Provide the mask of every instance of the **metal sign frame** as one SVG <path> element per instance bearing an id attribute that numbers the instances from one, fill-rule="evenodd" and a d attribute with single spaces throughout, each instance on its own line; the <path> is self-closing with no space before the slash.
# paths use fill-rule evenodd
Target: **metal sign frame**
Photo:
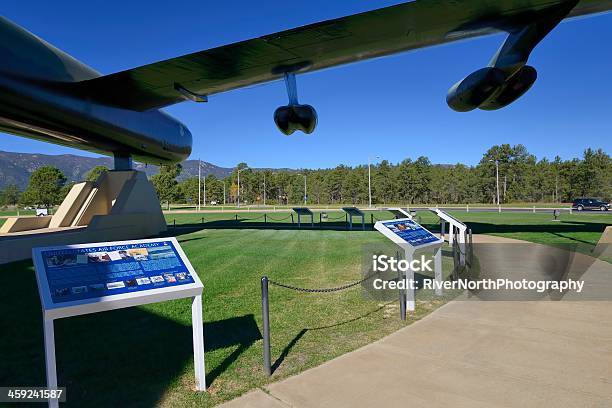
<path id="1" fill-rule="evenodd" d="M 390 212 L 395 215 L 397 219 L 402 218 L 407 218 L 412 219 L 414 218 L 407 209 L 404 209 L 400 207 L 389 207 L 387 208 L 381 208 L 381 210 Z"/>
<path id="2" fill-rule="evenodd" d="M 456 228 L 458 231 L 458 238 L 460 250 L 460 262 L 463 266 L 465 263 L 465 248 L 466 244 L 465 239 L 467 229 L 467 225 L 462 222 L 445 211 L 438 208 L 430 208 L 430 211 L 434 212 L 441 220 L 441 237 L 443 240 L 445 233 L 446 228 L 445 225 L 447 221 L 449 225 L 448 240 L 449 246 L 452 246 L 454 239 L 454 229 Z"/>
<path id="3" fill-rule="evenodd" d="M 376 222 L 374 228 L 403 249 L 405 258 L 410 263 L 416 254 L 423 252 L 433 251 L 434 259 L 434 267 L 435 281 L 442 283 L 442 252 L 441 250 L 444 240 L 439 238 L 411 218 L 400 218 L 402 219 L 385 220 Z M 400 222 L 402 221 L 409 221 L 433 236 L 437 240 L 418 246 L 414 246 L 409 242 L 405 240 L 387 227 L 384 223 L 395 222 Z M 407 289 L 405 292 L 406 296 L 406 305 L 408 311 L 415 311 L 415 290 L 411 290 Z M 409 282 L 414 280 L 414 271 L 410 269 L 406 273 L 406 278 Z M 440 296 L 444 293 L 439 285 L 435 290 L 435 294 Z"/>
<path id="4" fill-rule="evenodd" d="M 295 207 L 291 209 L 297 214 L 298 223 L 298 227 L 301 227 L 301 216 L 310 216 L 311 220 L 311 227 L 314 227 L 314 213 L 309 208 L 305 207 Z"/>
<path id="5" fill-rule="evenodd" d="M 343 207 L 342 209 L 347 215 L 349 223 L 349 229 L 352 230 L 353 228 L 353 217 L 361 217 L 362 223 L 362 229 L 365 230 L 365 213 L 360 210 L 356 207 Z"/>
<path id="6" fill-rule="evenodd" d="M 177 241 L 174 237 L 106 242 L 35 248 L 31 251 L 35 269 L 43 315 L 47 388 L 57 388 L 57 377 L 55 351 L 54 320 L 69 317 L 171 300 L 192 297 L 192 318 L 196 390 L 206 391 L 202 307 L 202 298 L 203 284 Z M 187 269 L 194 282 L 171 286 L 124 293 L 56 303 L 53 302 L 43 257 L 43 252 L 59 250 L 79 249 L 163 242 L 171 241 L 174 249 Z M 49 407 L 59 407 L 58 399 L 49 399 Z"/>

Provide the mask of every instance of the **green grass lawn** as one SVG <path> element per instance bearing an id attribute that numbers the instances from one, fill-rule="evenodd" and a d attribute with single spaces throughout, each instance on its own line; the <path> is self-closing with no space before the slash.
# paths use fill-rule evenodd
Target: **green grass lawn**
<path id="1" fill-rule="evenodd" d="M 364 246 L 385 245 L 385 239 L 371 229 L 369 212 L 367 231 L 346 231 L 342 212 L 329 212 L 329 221 L 319 225 L 317 215 L 315 228 L 298 230 L 286 213 L 269 214 L 264 221 L 262 212 L 244 214 L 203 214 L 171 214 L 166 216 L 170 225 L 168 235 L 176 235 L 204 284 L 203 309 L 205 325 L 206 372 L 210 388 L 208 393 L 193 392 L 193 372 L 190 301 L 182 300 L 59 320 L 56 324 L 57 364 L 60 384 L 68 387 L 68 406 L 211 406 L 239 395 L 251 389 L 302 371 L 380 338 L 420 318 L 447 301 L 423 295 L 417 306 L 417 312 L 405 323 L 398 319 L 398 302 L 374 300 L 365 296 L 360 287 L 340 292 L 317 294 L 295 292 L 272 286 L 270 290 L 270 310 L 274 375 L 268 379 L 262 372 L 262 360 L 260 278 L 265 274 L 272 279 L 303 287 L 331 287 L 359 279 L 362 275 L 361 264 Z M 44 360 L 40 305 L 31 261 L 0 266 L 0 297 L 4 311 L 0 316 L 0 385 L 44 385 Z M 585 214 L 561 215 L 561 222 L 553 222 L 550 214 L 473 213 L 455 212 L 455 216 L 467 222 L 474 231 L 549 244 L 578 242 L 585 248 L 593 246 L 612 217 L 608 214 Z M 422 223 L 434 230 L 438 218 L 427 212 L 418 212 Z M 387 218 L 390 214 L 372 213 L 377 218 Z"/>
<path id="2" fill-rule="evenodd" d="M 511 213 L 450 211 L 452 215 L 463 221 L 476 233 L 488 234 L 545 244 L 576 244 L 581 251 L 590 250 L 595 246 L 605 227 L 612 224 L 612 212 L 562 213 L 557 221 L 553 221 L 553 213 Z M 194 228 L 296 228 L 297 216 L 293 215 L 293 225 L 290 212 L 267 213 L 264 218 L 264 213 L 252 211 L 248 213 L 165 214 L 170 227 L 175 222 L 181 226 L 188 225 Z M 318 212 L 314 216 L 314 229 L 346 229 L 344 213 L 339 211 L 328 211 L 328 221 L 319 222 Z M 439 221 L 437 216 L 428 211 L 418 211 L 417 216 L 421 223 L 433 231 L 439 231 Z M 366 229 L 372 231 L 372 221 L 393 218 L 390 212 L 383 211 L 365 211 Z M 360 220 L 354 218 L 354 229 L 361 228 Z M 303 222 L 303 228 L 309 228 L 309 217 Z"/>
<path id="3" fill-rule="evenodd" d="M 19 212 L 19 216 L 34 215 L 35 215 L 35 211 L 33 210 L 19 210 L 19 211 L 11 209 L 7 209 L 3 210 L 0 210 L 0 217 L 17 216 Z"/>

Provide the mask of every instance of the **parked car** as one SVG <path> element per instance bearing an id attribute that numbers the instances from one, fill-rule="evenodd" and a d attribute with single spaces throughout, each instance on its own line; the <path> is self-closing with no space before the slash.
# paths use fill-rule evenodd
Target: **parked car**
<path id="1" fill-rule="evenodd" d="M 572 208 L 578 211 L 587 210 L 595 210 L 608 211 L 610 208 L 610 203 L 605 201 L 593 198 L 579 198 L 575 199 L 572 205 Z"/>
<path id="2" fill-rule="evenodd" d="M 48 214 L 48 209 L 46 208 L 36 208 L 36 216 L 47 216 Z"/>

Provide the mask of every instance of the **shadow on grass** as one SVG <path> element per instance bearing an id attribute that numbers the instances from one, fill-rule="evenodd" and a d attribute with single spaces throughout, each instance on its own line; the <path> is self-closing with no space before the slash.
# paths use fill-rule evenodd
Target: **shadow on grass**
<path id="1" fill-rule="evenodd" d="M 542 233 L 560 234 L 572 232 L 603 232 L 605 228 L 610 223 L 587 222 L 565 221 L 560 221 L 553 224 L 497 224 L 477 222 L 467 222 L 468 226 L 472 229 L 473 233 L 481 234 L 494 233 L 517 233 L 521 232 Z M 571 239 L 573 238 L 565 236 L 563 238 Z"/>
<path id="2" fill-rule="evenodd" d="M 240 220 L 236 221 L 232 220 L 223 220 L 219 221 L 210 221 L 202 223 L 187 223 L 174 225 L 170 223 L 167 230 L 164 234 L 166 236 L 178 236 L 208 229 L 259 229 L 282 230 L 330 230 L 341 231 L 348 230 L 348 224 L 335 222 L 315 223 L 313 227 L 308 223 L 300 226 L 296 223 L 267 222 L 259 222 Z M 369 231 L 373 230 L 373 225 L 369 223 L 365 223 L 365 230 Z M 353 231 L 363 231 L 362 227 L 354 224 Z"/>
<path id="3" fill-rule="evenodd" d="M 132 407 L 155 407 L 171 387 L 190 387 L 177 382 L 184 372 L 193 377 L 190 367 L 193 361 L 192 330 L 190 323 L 185 324 L 138 307 L 55 320 L 57 368 L 59 385 L 67 387 L 67 406 L 80 407 L 107 407 L 111 406 Z M 0 314 L 0 382 L 3 386 L 42 386 L 46 385 L 41 310 L 32 263 L 27 261 L 0 266 L 0 280 L 11 284 L 0 285 L 0 295 L 2 310 Z M 218 321 L 205 323 L 204 331 L 206 352 L 237 345 L 237 350 L 228 356 L 215 368 L 208 367 L 207 382 L 211 383 L 233 363 L 242 352 L 262 337 L 252 314 Z M 186 320 L 190 322 L 190 298 L 165 303 L 168 312 L 189 316 Z"/>
<path id="4" fill-rule="evenodd" d="M 309 328 L 305 328 L 301 329 L 299 333 L 287 344 L 276 361 L 272 364 L 271 368 L 272 374 L 277 370 L 293 348 L 299 341 L 308 331 L 312 331 L 329 329 L 337 327 L 357 321 L 367 317 L 373 314 L 378 312 L 384 308 L 389 304 L 396 302 L 394 301 L 387 303 L 359 316 L 339 322 L 328 325 Z"/>

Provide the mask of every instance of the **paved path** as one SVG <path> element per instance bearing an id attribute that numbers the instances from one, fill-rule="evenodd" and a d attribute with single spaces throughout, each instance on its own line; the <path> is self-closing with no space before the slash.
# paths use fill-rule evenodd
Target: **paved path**
<path id="1" fill-rule="evenodd" d="M 490 301 L 469 300 L 450 302 L 421 320 L 383 339 L 297 375 L 254 391 L 224 405 L 225 408 L 296 407 L 386 407 L 612 407 L 612 302 L 571 300 L 576 294 L 569 293 L 560 302 Z M 568 275 L 583 278 L 592 294 L 612 293 L 612 265 L 583 255 L 575 254 Z M 533 243 L 522 258 L 529 258 L 534 251 L 540 254 L 555 250 Z M 479 236 L 475 242 L 509 243 L 514 240 Z M 507 264 L 521 257 L 520 250 L 515 250 L 505 260 Z M 496 268 L 502 254 L 494 259 Z"/>

